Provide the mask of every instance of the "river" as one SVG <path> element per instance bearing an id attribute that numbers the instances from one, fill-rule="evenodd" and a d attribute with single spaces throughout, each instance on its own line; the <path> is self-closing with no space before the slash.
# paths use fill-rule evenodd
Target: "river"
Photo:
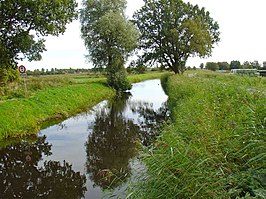
<path id="1" fill-rule="evenodd" d="M 111 99 L 100 103 L 87 112 L 79 114 L 64 121 L 59 124 L 54 125 L 42 130 L 34 137 L 6 143 L 0 150 L 0 198 L 6 199 L 17 198 L 61 198 L 68 199 L 78 198 L 95 199 L 104 197 L 113 198 L 125 198 L 127 183 L 139 172 L 144 172 L 145 168 L 137 159 L 138 152 L 137 148 L 140 143 L 147 146 L 153 142 L 158 133 L 158 126 L 165 121 L 167 114 L 166 102 L 167 98 L 161 86 L 160 80 L 149 80 L 134 84 L 130 92 L 122 96 Z"/>

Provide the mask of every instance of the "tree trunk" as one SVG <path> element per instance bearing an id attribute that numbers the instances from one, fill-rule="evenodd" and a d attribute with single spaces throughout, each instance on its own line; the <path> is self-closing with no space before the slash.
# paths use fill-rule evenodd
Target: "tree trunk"
<path id="1" fill-rule="evenodd" d="M 181 74 L 181 71 L 179 69 L 179 63 L 177 62 L 173 64 L 172 69 L 173 70 L 175 74 Z"/>

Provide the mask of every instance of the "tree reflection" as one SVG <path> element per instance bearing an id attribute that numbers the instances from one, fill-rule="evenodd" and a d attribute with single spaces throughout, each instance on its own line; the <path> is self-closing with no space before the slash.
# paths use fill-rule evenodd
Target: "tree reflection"
<path id="1" fill-rule="evenodd" d="M 147 103 L 133 103 L 128 100 L 130 95 L 125 95 L 121 97 L 116 97 L 108 103 L 108 105 L 104 107 L 96 113 L 96 117 L 93 129 L 86 143 L 87 157 L 87 171 L 89 174 L 90 178 L 95 184 L 95 186 L 99 186 L 104 189 L 108 188 L 112 189 L 120 185 L 127 180 L 127 179 L 131 174 L 131 169 L 129 163 L 130 160 L 137 155 L 137 151 L 136 146 L 138 141 L 141 141 L 143 144 L 148 145 L 153 141 L 157 134 L 158 126 L 165 120 L 167 113 L 166 105 L 158 110 L 154 110 L 151 104 Z M 127 119 L 125 116 L 125 110 L 128 106 L 134 114 L 138 114 L 139 119 L 138 124 L 131 119 Z"/>
<path id="2" fill-rule="evenodd" d="M 129 96 L 125 95 L 122 97 L 113 99 L 115 100 L 107 105 L 110 107 L 105 107 L 97 113 L 93 130 L 86 143 L 87 151 L 87 170 L 92 181 L 94 181 L 95 185 L 102 187 L 103 189 L 116 187 L 123 183 L 130 175 L 130 171 L 129 160 L 135 156 L 137 151 L 136 148 L 136 141 L 138 137 L 139 127 L 131 121 L 127 119 L 123 116 L 123 111 L 126 105 L 126 102 Z"/>
<path id="3" fill-rule="evenodd" d="M 130 104 L 130 105 L 132 112 L 139 115 L 138 123 L 141 130 L 139 131 L 140 133 L 140 139 L 143 145 L 147 146 L 151 145 L 159 134 L 161 126 L 167 120 L 169 116 L 167 106 L 167 102 L 162 104 L 160 108 L 157 110 L 154 109 L 152 104 L 150 103 L 140 102 L 138 103 L 134 103 Z"/>
<path id="4" fill-rule="evenodd" d="M 0 198 L 10 199 L 15 198 L 79 198 L 83 197 L 86 190 L 85 184 L 86 178 L 78 172 L 73 172 L 71 165 L 64 161 L 62 165 L 61 163 L 56 161 L 45 161 L 43 167 L 37 165 L 44 155 L 48 156 L 51 155 L 51 145 L 46 140 L 46 136 L 37 137 L 35 141 L 24 141 L 1 148 L 0 149 Z"/>

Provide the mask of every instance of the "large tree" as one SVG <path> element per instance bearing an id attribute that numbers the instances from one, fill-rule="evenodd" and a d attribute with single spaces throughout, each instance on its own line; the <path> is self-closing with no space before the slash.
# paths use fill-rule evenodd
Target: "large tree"
<path id="1" fill-rule="evenodd" d="M 204 57 L 210 55 L 214 44 L 219 41 L 219 26 L 210 16 L 209 12 L 206 12 L 204 8 L 200 8 L 189 3 L 185 3 L 181 0 L 144 0 L 145 4 L 141 9 L 134 14 L 134 20 L 138 27 L 141 33 L 140 47 L 144 52 L 142 59 L 145 62 L 157 62 L 179 74 L 184 72 L 186 62 L 189 56 L 197 56 Z"/>
<path id="2" fill-rule="evenodd" d="M 44 37 L 50 35 L 58 36 L 60 34 L 65 32 L 66 28 L 66 24 L 77 18 L 77 4 L 75 0 L 55 0 L 51 1 L 43 0 L 0 0 L 0 20 L 1 18 L 0 27 L 0 69 L 3 68 L 16 67 L 16 61 L 21 59 L 26 58 L 30 61 L 35 60 L 41 60 L 41 52 L 45 51 Z"/>
<path id="3" fill-rule="evenodd" d="M 95 67 L 106 68 L 108 73 L 108 84 L 117 90 L 127 90 L 129 87 L 125 80 L 125 73 L 124 64 L 130 54 L 137 46 L 138 32 L 130 21 L 126 19 L 124 14 L 126 6 L 126 0 L 83 0 L 83 8 L 80 16 L 82 37 L 84 40 L 85 45 L 89 53 L 88 57 L 93 63 Z"/>
<path id="4" fill-rule="evenodd" d="M 230 67 L 229 63 L 224 61 L 225 62 L 219 62 L 217 63 L 219 67 L 219 70 L 229 70 L 230 68 Z"/>
<path id="5" fill-rule="evenodd" d="M 207 62 L 206 65 L 206 69 L 214 71 L 219 70 L 219 66 L 218 63 L 214 62 Z"/>
<path id="6" fill-rule="evenodd" d="M 240 61 L 236 60 L 234 60 L 230 62 L 230 69 L 240 69 L 241 67 L 241 65 Z"/>

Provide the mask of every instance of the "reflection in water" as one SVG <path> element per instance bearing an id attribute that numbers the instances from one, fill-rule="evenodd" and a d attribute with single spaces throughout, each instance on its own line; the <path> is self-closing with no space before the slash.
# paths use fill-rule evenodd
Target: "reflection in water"
<path id="1" fill-rule="evenodd" d="M 89 174 L 90 178 L 96 185 L 101 187 L 104 189 L 109 188 L 113 189 L 117 187 L 127 180 L 131 176 L 130 160 L 137 155 L 137 151 L 136 146 L 138 141 L 140 141 L 146 145 L 151 144 L 151 142 L 157 134 L 158 126 L 167 116 L 167 111 L 165 105 L 157 111 L 155 111 L 150 103 L 135 103 L 128 100 L 131 94 L 127 94 L 120 97 L 116 97 L 96 113 L 95 123 L 91 134 L 90 134 L 86 143 L 87 159 L 87 171 Z M 124 114 L 127 108 L 131 109 L 132 113 L 138 115 L 138 119 L 137 123 L 134 123 L 133 119 L 127 118 Z"/>
<path id="2" fill-rule="evenodd" d="M 64 161 L 62 165 L 56 161 L 46 161 L 42 167 L 38 166 L 39 161 L 42 159 L 43 155 L 47 156 L 51 155 L 51 145 L 46 140 L 46 136 L 37 137 L 35 141 L 23 141 L 20 143 L 10 145 L 6 147 L 0 148 L 0 198 L 8 199 L 15 198 L 79 198 L 83 197 L 86 190 L 85 184 L 86 178 L 78 172 L 74 172 L 69 164 Z"/>
<path id="3" fill-rule="evenodd" d="M 129 160 L 136 155 L 136 147 L 137 133 L 139 130 L 138 126 L 131 121 L 123 117 L 123 111 L 125 107 L 128 96 L 124 96 L 121 98 L 115 98 L 115 103 L 109 103 L 110 108 L 104 107 L 99 111 L 96 114 L 95 122 L 94 126 L 93 131 L 89 136 L 88 140 L 86 144 L 87 150 L 87 170 L 90 175 L 91 180 L 97 185 L 103 188 L 114 188 L 123 183 L 128 178 L 130 173 Z"/>
<path id="4" fill-rule="evenodd" d="M 164 122 L 167 121 L 169 115 L 166 103 L 162 104 L 162 106 L 157 110 L 153 109 L 153 104 L 149 103 L 143 103 L 139 103 L 130 105 L 132 112 L 139 115 L 138 122 L 140 130 L 140 139 L 142 143 L 144 146 L 148 146 L 152 144 L 155 140 L 159 133 L 159 130 Z"/>
<path id="5" fill-rule="evenodd" d="M 150 145 L 158 134 L 158 127 L 162 122 L 166 120 L 167 112 L 165 103 L 167 98 L 162 89 L 160 84 L 160 80 L 150 80 L 142 83 L 135 84 L 131 90 L 132 96 L 129 94 L 106 101 L 101 102 L 90 111 L 68 119 L 57 125 L 51 126 L 41 131 L 38 138 L 37 136 L 32 140 L 23 140 L 14 144 L 5 142 L 5 146 L 0 144 L 0 199 L 19 198 L 60 198 L 90 198 L 97 199 L 104 195 L 103 190 L 110 189 L 114 189 L 116 196 L 123 198 L 123 192 L 127 186 L 126 181 L 141 170 L 145 170 L 144 166 L 135 158 L 137 154 L 136 147 L 141 143 L 145 145 Z"/>

